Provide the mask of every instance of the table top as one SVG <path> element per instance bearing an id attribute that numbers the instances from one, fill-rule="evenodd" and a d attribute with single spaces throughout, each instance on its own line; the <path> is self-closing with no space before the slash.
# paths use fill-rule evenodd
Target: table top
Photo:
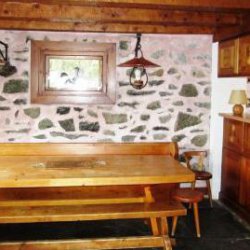
<path id="1" fill-rule="evenodd" d="M 0 188 L 15 187 L 39 187 L 94 186 L 123 185 L 139 185 L 156 184 L 171 183 L 192 182 L 195 178 L 193 172 L 183 166 L 171 156 L 155 155 L 87 155 L 83 157 L 71 157 L 51 156 L 47 157 L 23 156 L 8 156 L 0 157 Z"/>

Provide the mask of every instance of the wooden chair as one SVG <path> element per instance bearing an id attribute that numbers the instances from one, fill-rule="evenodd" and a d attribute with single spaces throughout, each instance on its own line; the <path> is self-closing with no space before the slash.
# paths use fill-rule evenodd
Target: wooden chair
<path id="1" fill-rule="evenodd" d="M 180 189 L 182 188 L 178 189 L 173 193 L 173 198 L 177 201 L 183 202 L 184 203 L 188 203 L 193 205 L 194 215 L 196 231 L 197 237 L 201 237 L 199 219 L 198 204 L 203 198 L 203 193 L 193 189 L 185 189 L 187 188 Z M 178 216 L 174 216 L 173 218 L 173 222 L 171 235 L 174 236 L 177 224 L 178 218 Z"/>
<path id="2" fill-rule="evenodd" d="M 205 151 L 187 151 L 183 154 L 188 167 L 195 173 L 195 180 L 207 181 L 206 182 L 207 193 L 209 198 L 210 206 L 213 207 L 212 200 L 212 196 L 210 182 L 211 177 L 212 179 L 212 174 L 206 171 L 204 171 L 204 161 L 207 156 L 207 152 Z M 198 160 L 197 165 L 198 169 L 193 169 L 193 167 L 191 163 L 191 161 L 193 157 L 198 157 Z M 192 183 L 192 187 L 194 190 L 195 186 L 195 183 L 196 182 Z"/>

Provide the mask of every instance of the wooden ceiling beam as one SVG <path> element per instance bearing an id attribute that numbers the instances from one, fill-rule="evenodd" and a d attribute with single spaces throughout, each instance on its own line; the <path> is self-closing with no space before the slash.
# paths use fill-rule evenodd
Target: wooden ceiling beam
<path id="1" fill-rule="evenodd" d="M 101 5 L 118 5 L 120 4 L 130 6 L 130 7 L 135 6 L 139 6 L 141 5 L 155 7 L 159 6 L 164 7 L 182 9 L 195 9 L 214 10 L 212 11 L 219 10 L 234 10 L 232 11 L 241 10 L 250 10 L 250 0 L 205 0 L 207 1 L 201 0 L 1 0 L 1 2 L 12 2 L 35 3 L 58 4 L 81 5 L 96 5 L 94 6 Z"/>
<path id="2" fill-rule="evenodd" d="M 203 13 L 168 10 L 150 9 L 120 8 L 80 6 L 71 6 L 71 7 L 60 5 L 33 4 L 27 3 L 22 4 L 18 3 L 0 3 L 0 18 L 9 18 L 10 21 L 17 18 L 25 18 L 28 20 L 45 20 L 53 22 L 96 22 L 105 22 L 139 23 L 151 23 L 167 25 L 166 24 L 174 25 L 196 25 L 216 27 L 225 26 L 233 26 L 238 25 L 242 22 L 240 14 L 216 14 L 207 12 Z M 0 27 L 1 29 L 1 22 Z"/>
<path id="3" fill-rule="evenodd" d="M 247 16 L 243 17 L 243 21 L 241 25 L 240 26 L 232 27 L 220 27 L 215 30 L 214 36 L 213 38 L 214 42 L 227 40 L 233 38 L 248 34 L 250 34 L 250 24 L 249 26 L 250 21 L 250 17 L 249 15 L 245 15 Z"/>
<path id="4" fill-rule="evenodd" d="M 214 32 L 214 28 L 209 27 L 193 26 L 181 26 L 159 25 L 155 25 L 149 24 L 145 25 L 141 24 L 130 24 L 130 25 L 119 23 L 93 23 L 95 24 L 87 23 L 60 22 L 40 21 L 32 21 L 8 20 L 0 19 L 1 27 L 2 29 L 15 30 L 15 29 L 22 30 L 33 30 L 64 31 L 90 32 L 99 32 L 122 33 L 135 33 L 139 32 L 141 33 L 164 34 L 211 34 Z"/>

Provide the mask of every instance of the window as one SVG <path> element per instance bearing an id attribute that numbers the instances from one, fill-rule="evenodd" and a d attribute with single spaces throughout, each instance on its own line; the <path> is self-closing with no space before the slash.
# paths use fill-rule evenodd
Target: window
<path id="1" fill-rule="evenodd" d="M 116 73 L 115 72 L 116 66 L 115 55 L 116 45 L 111 43 L 87 43 L 71 42 L 31 41 L 31 103 L 52 104 L 110 104 L 115 102 Z"/>

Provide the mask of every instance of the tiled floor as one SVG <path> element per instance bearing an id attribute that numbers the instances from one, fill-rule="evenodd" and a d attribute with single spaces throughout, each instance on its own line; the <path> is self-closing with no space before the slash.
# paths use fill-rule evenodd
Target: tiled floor
<path id="1" fill-rule="evenodd" d="M 187 217 L 182 217 L 179 221 L 176 233 L 176 242 L 177 244 L 174 248 L 174 250 L 250 250 L 250 232 L 249 228 L 243 225 L 236 219 L 222 206 L 216 202 L 214 204 L 214 208 L 211 210 L 206 202 L 200 205 L 200 216 L 202 237 L 198 240 L 195 236 L 195 229 L 194 227 L 192 211 L 189 211 Z M 82 222 L 70 223 L 33 224 L 5 225 L 0 225 L 0 241 L 6 240 L 10 241 L 25 240 L 52 239 L 65 239 L 93 237 L 125 236 L 150 234 L 150 232 L 145 224 L 140 220 L 126 221 L 121 221 Z"/>

